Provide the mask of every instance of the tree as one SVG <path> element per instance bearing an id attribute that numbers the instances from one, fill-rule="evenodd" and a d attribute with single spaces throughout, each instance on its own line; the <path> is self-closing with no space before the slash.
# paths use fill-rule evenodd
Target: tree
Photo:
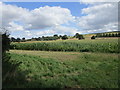
<path id="1" fill-rule="evenodd" d="M 12 42 L 16 42 L 16 39 L 13 37 L 11 37 L 10 41 Z"/>
<path id="2" fill-rule="evenodd" d="M 79 35 L 78 39 L 80 39 L 78 40 L 84 39 L 83 35 Z"/>
<path id="3" fill-rule="evenodd" d="M 60 38 L 56 33 L 53 37 L 56 39 L 54 40 L 60 39 Z"/>
<path id="4" fill-rule="evenodd" d="M 79 35 L 81 34 L 77 33 L 76 33 L 74 37 L 79 38 Z"/>
<path id="5" fill-rule="evenodd" d="M 92 36 L 91 39 L 95 39 L 96 37 L 97 36 Z"/>
<path id="6" fill-rule="evenodd" d="M 113 34 L 109 33 L 109 37 L 112 37 L 112 35 Z"/>
<path id="7" fill-rule="evenodd" d="M 104 33 L 103 32 L 102 37 L 106 37 L 106 34 Z"/>
<path id="8" fill-rule="evenodd" d="M 105 36 L 108 37 L 109 37 L 108 33 L 107 32 Z"/>
<path id="9" fill-rule="evenodd" d="M 64 40 L 68 39 L 67 35 L 63 35 L 65 36 L 62 36 L 62 40 Z"/>
<path id="10" fill-rule="evenodd" d="M 115 37 L 115 35 L 116 34 L 112 33 L 112 37 Z"/>
<path id="11" fill-rule="evenodd" d="M 23 37 L 21 41 L 24 42 L 25 42 L 25 38 Z"/>
<path id="12" fill-rule="evenodd" d="M 80 41 L 80 39 L 84 39 L 83 35 L 82 35 L 78 33 L 76 33 L 74 37 L 78 38 Z"/>
<path id="13" fill-rule="evenodd" d="M 120 37 L 120 31 L 118 34 L 118 37 Z"/>
<path id="14" fill-rule="evenodd" d="M 2 47 L 2 51 L 3 53 L 9 50 L 10 46 L 10 39 L 8 38 L 9 36 L 10 35 L 5 32 L 6 33 L 2 34 L 2 45 L 3 43 Z"/>
<path id="15" fill-rule="evenodd" d="M 115 37 L 118 37 L 118 33 L 117 34 L 116 32 Z"/>
<path id="16" fill-rule="evenodd" d="M 10 53 L 6 52 L 9 51 L 10 45 L 10 41 L 9 34 L 6 30 L 5 33 L 1 34 L 0 32 L 0 36 L 2 36 L 2 83 L 3 89 L 5 86 L 6 88 L 8 84 L 9 86 L 11 82 L 13 82 L 14 77 L 15 78 L 14 72 L 15 74 L 16 69 L 19 65 L 20 63 L 21 65 L 21 62 L 14 64 L 10 62 L 10 57 L 11 59 Z"/>
<path id="17" fill-rule="evenodd" d="M 54 35 L 52 36 L 54 37 L 58 37 L 58 35 L 56 34 Z"/>
<path id="18" fill-rule="evenodd" d="M 62 35 L 59 35 L 59 39 L 62 38 Z"/>
<path id="19" fill-rule="evenodd" d="M 18 38 L 17 37 L 16 42 L 20 42 L 21 40 L 22 39 Z"/>

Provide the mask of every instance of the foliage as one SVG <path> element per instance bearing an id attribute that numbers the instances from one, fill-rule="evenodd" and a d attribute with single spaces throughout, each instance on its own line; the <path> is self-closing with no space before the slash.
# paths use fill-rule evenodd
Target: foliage
<path id="1" fill-rule="evenodd" d="M 67 35 L 63 35 L 65 36 L 62 36 L 62 40 L 64 40 L 68 39 Z"/>
<path id="2" fill-rule="evenodd" d="M 14 77 L 14 73 L 19 64 L 18 63 L 16 64 L 11 64 L 10 59 L 11 58 L 9 53 L 6 51 L 9 51 L 10 46 L 10 42 L 9 35 L 7 32 L 6 30 L 6 32 L 2 34 L 2 77 L 3 75 L 2 79 L 2 83 L 3 87 L 8 84 L 12 81 Z"/>
<path id="3" fill-rule="evenodd" d="M 97 32 L 96 37 L 120 37 L 120 32 L 116 32 L 118 33 L 98 33 Z"/>
<path id="4" fill-rule="evenodd" d="M 80 39 L 84 39 L 83 35 L 82 35 L 78 33 L 76 33 L 74 37 L 78 38 L 80 41 Z"/>
<path id="5" fill-rule="evenodd" d="M 92 36 L 91 39 L 95 39 L 96 37 L 97 36 Z"/>
<path id="6" fill-rule="evenodd" d="M 6 33 L 2 34 L 2 51 L 3 53 L 9 50 L 10 46 L 10 39 L 8 38 L 9 36 L 10 35 L 5 32 Z"/>
<path id="7" fill-rule="evenodd" d="M 97 52 L 112 53 L 119 53 L 120 51 L 118 49 L 118 39 L 111 39 L 99 40 L 95 39 L 97 40 L 73 40 L 59 41 L 45 42 L 33 43 L 35 42 L 31 43 L 11 43 L 11 49 L 24 50 L 34 50 L 49 51 L 70 51 L 85 52 Z"/>

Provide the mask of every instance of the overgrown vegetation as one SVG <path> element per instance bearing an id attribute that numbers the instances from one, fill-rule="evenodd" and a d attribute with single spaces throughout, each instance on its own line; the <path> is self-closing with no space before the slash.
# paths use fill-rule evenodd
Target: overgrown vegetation
<path id="1" fill-rule="evenodd" d="M 10 47 L 10 43 L 9 34 L 6 30 L 5 33 L 2 34 L 2 32 L 0 35 L 2 35 L 2 83 L 3 89 L 6 85 L 7 86 L 11 83 L 13 79 L 15 79 L 14 73 L 16 70 L 19 64 L 20 63 L 12 64 L 10 61 L 10 57 L 11 59 L 10 53 L 8 53 Z"/>
<path id="2" fill-rule="evenodd" d="M 60 61 L 56 59 L 41 58 L 40 56 L 26 55 L 28 53 L 24 54 L 17 54 L 11 53 L 11 62 L 13 63 L 18 62 L 22 62 L 22 63 L 17 70 L 15 74 L 16 76 L 16 78 L 14 80 L 15 83 L 11 82 L 8 86 L 9 87 L 20 88 L 18 87 L 25 88 L 118 88 L 118 56 L 114 54 L 110 54 L 90 53 L 85 53 L 79 54 L 78 59 L 74 60 L 68 60 Z M 103 56 L 105 57 L 100 57 Z"/>
<path id="3" fill-rule="evenodd" d="M 47 42 L 31 43 L 12 43 L 11 45 L 11 49 L 24 50 L 34 50 L 49 51 L 70 51 L 85 52 L 97 52 L 112 53 L 119 53 L 120 51 L 118 49 L 118 39 L 109 39 L 107 40 L 79 40 L 81 41 L 77 40 L 71 40 L 63 41 L 51 42 Z"/>

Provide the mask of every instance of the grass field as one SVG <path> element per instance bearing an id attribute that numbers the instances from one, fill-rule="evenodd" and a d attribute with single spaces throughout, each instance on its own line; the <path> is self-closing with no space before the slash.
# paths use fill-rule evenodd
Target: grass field
<path id="1" fill-rule="evenodd" d="M 97 40 L 66 40 L 60 41 L 62 40 L 55 41 L 41 42 L 35 43 L 37 42 L 27 43 L 28 42 L 24 43 L 12 43 L 11 45 L 11 49 L 24 50 L 33 50 L 48 51 L 69 51 L 84 52 L 97 52 L 112 53 L 119 53 L 120 51 L 118 49 L 118 39 L 99 39 Z"/>
<path id="2" fill-rule="evenodd" d="M 16 87 L 31 88 L 82 88 L 118 88 L 118 64 L 119 60 L 118 56 L 119 54 L 119 50 L 118 39 L 114 38 L 111 39 L 101 39 L 91 40 L 87 39 L 83 40 L 68 40 L 46 41 L 42 42 L 42 41 L 35 42 L 13 43 L 11 44 L 11 48 L 10 53 L 11 57 L 10 62 L 14 64 L 20 62 L 22 63 L 18 66 L 18 67 L 15 72 L 11 73 L 14 75 L 13 81 L 10 85 L 8 81 L 7 86 L 8 87 L 13 87 L 18 88 Z"/>
<path id="3" fill-rule="evenodd" d="M 13 63 L 18 62 L 22 62 L 22 63 L 18 68 L 15 74 L 16 79 L 15 80 L 16 83 L 14 84 L 16 88 L 19 87 L 25 87 L 34 88 L 32 87 L 38 88 L 42 87 L 43 88 L 48 88 L 52 87 L 57 88 L 65 88 L 63 87 L 70 88 L 118 88 L 118 54 L 104 53 L 90 53 L 84 52 L 86 53 L 72 52 L 59 52 L 37 51 L 17 50 L 11 50 L 10 52 L 12 57 L 11 58 L 11 62 Z M 9 86 L 12 87 L 14 86 Z"/>

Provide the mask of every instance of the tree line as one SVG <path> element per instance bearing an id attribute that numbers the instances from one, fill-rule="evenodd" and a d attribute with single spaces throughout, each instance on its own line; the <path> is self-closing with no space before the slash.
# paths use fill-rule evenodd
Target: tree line
<path id="1" fill-rule="evenodd" d="M 69 38 L 69 36 L 65 35 L 61 36 L 63 35 L 58 35 L 56 34 L 52 36 L 45 36 L 34 38 L 29 39 L 25 39 L 24 36 L 21 40 L 21 38 L 17 38 L 11 37 L 10 40 L 12 42 L 19 42 L 32 41 L 45 41 L 56 40 L 60 39 L 65 40 Z M 86 39 L 83 37 L 84 36 L 78 33 L 77 33 L 72 37 L 74 38 L 78 38 L 79 40 L 82 39 Z"/>
<path id="2" fill-rule="evenodd" d="M 95 37 L 120 37 L 120 33 L 99 33 L 95 35 L 97 36 Z"/>
<path id="3" fill-rule="evenodd" d="M 101 37 L 120 37 L 120 33 L 99 33 L 97 34 L 95 35 L 97 36 L 92 36 L 91 39 L 93 39 Z"/>

